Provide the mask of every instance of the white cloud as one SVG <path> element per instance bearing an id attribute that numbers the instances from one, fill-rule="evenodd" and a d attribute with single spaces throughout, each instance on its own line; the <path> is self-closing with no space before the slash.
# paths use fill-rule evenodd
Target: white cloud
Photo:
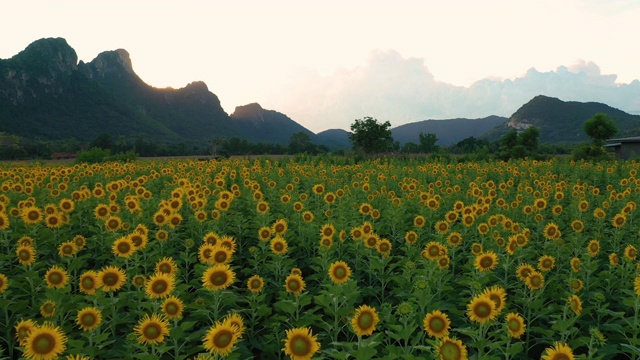
<path id="1" fill-rule="evenodd" d="M 640 81 L 636 80 L 630 83 L 616 83 L 617 75 L 603 74 L 597 64 L 582 60 L 568 66 L 559 66 L 556 70 L 543 72 L 531 68 L 521 76 L 511 79 L 488 78 L 475 82 L 467 87 L 457 86 L 436 80 L 421 58 L 405 58 L 395 51 L 373 51 L 365 65 L 349 69 L 341 69 L 330 75 L 323 75 L 308 69 L 296 71 L 282 89 L 273 94 L 288 92 L 293 95 L 285 99 L 280 97 L 267 100 L 268 106 L 282 112 L 316 132 L 331 128 L 347 129 L 354 119 L 371 116 L 383 121 L 388 120 L 395 126 L 414 121 L 462 117 L 477 118 L 493 115 L 509 116 L 533 97 L 541 94 L 559 98 L 566 101 L 591 101 L 602 102 L 627 112 L 640 112 Z"/>

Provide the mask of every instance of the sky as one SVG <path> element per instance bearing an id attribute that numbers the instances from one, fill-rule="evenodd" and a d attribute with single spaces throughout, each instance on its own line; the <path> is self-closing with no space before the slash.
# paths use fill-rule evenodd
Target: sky
<path id="1" fill-rule="evenodd" d="M 353 0 L 200 0 L 23 0 L 2 2 L 0 8 L 5 15 L 0 23 L 0 59 L 10 58 L 39 38 L 64 37 L 80 59 L 88 63 L 103 51 L 122 48 L 129 51 L 135 72 L 150 86 L 181 88 L 194 81 L 204 81 L 228 114 L 237 106 L 257 102 L 264 108 L 282 112 L 315 133 L 334 128 L 348 129 L 355 119 L 371 116 L 394 126 L 427 119 L 479 118 L 491 115 L 509 116 L 533 97 L 540 94 L 557 97 L 566 101 L 599 101 L 631 113 L 640 113 L 640 51 L 636 38 L 640 31 L 640 0 L 455 0 L 445 1 L 417 0 L 369 1 Z"/>

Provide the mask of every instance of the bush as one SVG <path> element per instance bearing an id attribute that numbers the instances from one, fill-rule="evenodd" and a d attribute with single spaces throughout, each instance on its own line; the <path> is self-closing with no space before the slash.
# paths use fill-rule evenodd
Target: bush
<path id="1" fill-rule="evenodd" d="M 573 154 L 573 159 L 577 161 L 578 160 L 609 160 L 610 156 L 604 147 L 591 144 L 584 144 L 577 147 Z"/>
<path id="2" fill-rule="evenodd" d="M 110 161 L 125 162 L 129 162 L 137 159 L 139 155 L 132 150 L 125 152 L 121 152 L 111 155 L 111 150 L 106 150 L 98 147 L 94 147 L 88 150 L 78 152 L 75 162 L 78 163 L 89 163 L 89 164 L 105 162 Z"/>

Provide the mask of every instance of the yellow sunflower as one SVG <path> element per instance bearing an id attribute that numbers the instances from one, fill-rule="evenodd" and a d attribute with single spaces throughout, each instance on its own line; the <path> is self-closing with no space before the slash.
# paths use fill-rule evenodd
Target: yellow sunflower
<path id="1" fill-rule="evenodd" d="M 636 248 L 632 245 L 627 245 L 624 250 L 624 255 L 627 260 L 632 261 L 636 259 L 638 254 L 638 252 Z"/>
<path id="2" fill-rule="evenodd" d="M 16 337 L 21 347 L 26 345 L 26 340 L 28 336 L 33 329 L 37 327 L 37 324 L 33 320 L 29 319 L 26 320 L 22 319 L 15 325 Z"/>
<path id="3" fill-rule="evenodd" d="M 9 285 L 9 280 L 7 276 L 3 274 L 0 273 L 0 294 L 4 293 L 7 289 Z"/>
<path id="4" fill-rule="evenodd" d="M 449 223 L 446 221 L 442 220 L 435 223 L 434 228 L 439 234 L 444 234 L 448 232 L 449 230 Z"/>
<path id="5" fill-rule="evenodd" d="M 519 338 L 525 333 L 526 327 L 524 320 L 519 314 L 515 313 L 510 313 L 506 315 L 506 322 L 508 334 L 513 338 Z"/>
<path id="6" fill-rule="evenodd" d="M 421 253 L 422 257 L 429 260 L 434 261 L 438 259 L 439 257 L 443 255 L 442 252 L 442 245 L 436 242 L 429 242 L 425 247 Z"/>
<path id="7" fill-rule="evenodd" d="M 24 223 L 28 225 L 34 225 L 40 223 L 43 219 L 43 214 L 40 208 L 33 206 L 35 207 L 29 207 L 22 209 L 21 216 Z"/>
<path id="8" fill-rule="evenodd" d="M 129 236 L 122 236 L 115 240 L 112 246 L 112 250 L 113 254 L 123 258 L 130 258 L 136 249 L 134 245 Z"/>
<path id="9" fill-rule="evenodd" d="M 308 223 L 312 222 L 314 220 L 314 216 L 312 212 L 310 211 L 305 211 L 302 213 L 302 217 L 305 222 Z"/>
<path id="10" fill-rule="evenodd" d="M 617 266 L 619 263 L 619 256 L 615 253 L 611 253 L 609 256 L 609 261 L 611 266 Z"/>
<path id="11" fill-rule="evenodd" d="M 346 283 L 349 279 L 351 274 L 351 270 L 345 261 L 337 261 L 332 263 L 328 271 L 330 279 L 336 284 L 341 284 Z"/>
<path id="12" fill-rule="evenodd" d="M 436 349 L 438 354 L 441 360 L 467 360 L 468 358 L 467 347 L 463 344 L 461 340 L 453 339 L 446 336 L 438 343 Z"/>
<path id="13" fill-rule="evenodd" d="M 544 255 L 539 258 L 538 263 L 538 268 L 540 271 L 547 272 L 551 270 L 555 267 L 555 258 L 549 255 Z"/>
<path id="14" fill-rule="evenodd" d="M 168 240 L 169 236 L 169 232 L 163 229 L 161 229 L 156 232 L 155 237 L 159 242 L 164 242 Z"/>
<path id="15" fill-rule="evenodd" d="M 544 237 L 549 240 L 555 240 L 560 238 L 561 237 L 561 233 L 558 227 L 554 222 L 547 224 L 544 229 L 543 232 Z"/>
<path id="16" fill-rule="evenodd" d="M 542 355 L 541 360 L 575 360 L 572 349 L 568 345 L 564 343 L 555 342 L 554 347 L 546 348 L 544 353 Z"/>
<path id="17" fill-rule="evenodd" d="M 480 294 L 472 299 L 472 300 L 467 306 L 467 315 L 471 321 L 478 322 L 482 324 L 494 319 L 499 314 L 496 310 L 496 305 L 494 301 L 488 296 L 484 294 Z"/>
<path id="18" fill-rule="evenodd" d="M 203 273 L 202 280 L 204 287 L 210 290 L 218 290 L 225 289 L 231 285 L 235 280 L 235 272 L 233 272 L 227 264 L 218 264 L 210 267 Z"/>
<path id="19" fill-rule="evenodd" d="M 173 259 L 173 258 L 168 257 L 164 257 L 158 261 L 155 266 L 155 271 L 158 273 L 162 273 L 175 276 L 178 272 L 178 268 L 177 265 Z"/>
<path id="20" fill-rule="evenodd" d="M 270 209 L 269 204 L 265 201 L 259 201 L 256 205 L 256 211 L 260 214 L 266 214 L 269 210 Z"/>
<path id="21" fill-rule="evenodd" d="M 1 211 L 0 212 L 0 231 L 7 229 L 10 225 L 10 221 L 9 218 L 5 212 Z"/>
<path id="22" fill-rule="evenodd" d="M 377 242 L 376 247 L 377 252 L 383 255 L 388 256 L 392 250 L 392 246 L 391 242 L 387 239 L 382 239 Z"/>
<path id="23" fill-rule="evenodd" d="M 316 352 L 320 351 L 320 344 L 317 340 L 317 335 L 313 335 L 310 327 L 304 328 L 297 328 L 286 330 L 286 334 L 287 338 L 283 340 L 285 344 L 282 350 L 293 360 L 310 360 Z"/>
<path id="24" fill-rule="evenodd" d="M 498 314 L 505 308 L 506 304 L 506 290 L 499 286 L 495 285 L 491 287 L 484 290 L 483 295 L 487 295 L 495 304 L 495 309 Z"/>
<path id="25" fill-rule="evenodd" d="M 333 237 L 336 231 L 336 230 L 333 224 L 326 224 L 321 227 L 320 232 L 321 237 L 326 237 L 330 238 Z"/>
<path id="26" fill-rule="evenodd" d="M 288 224 L 286 219 L 277 219 L 272 226 L 272 232 L 277 234 L 279 235 L 283 235 L 288 229 Z"/>
<path id="27" fill-rule="evenodd" d="M 277 236 L 272 239 L 270 243 L 270 247 L 273 253 L 280 255 L 286 253 L 288 249 L 288 245 L 285 239 L 279 236 Z"/>
<path id="28" fill-rule="evenodd" d="M 55 212 L 57 213 L 47 214 L 44 221 L 46 226 L 51 229 L 56 229 L 64 225 L 64 218 L 62 214 Z"/>
<path id="29" fill-rule="evenodd" d="M 154 299 L 167 297 L 175 288 L 175 280 L 173 276 L 169 274 L 157 272 L 149 278 L 146 284 L 145 292 L 149 298 Z"/>
<path id="30" fill-rule="evenodd" d="M 356 308 L 355 313 L 351 321 L 351 325 L 353 330 L 357 336 L 366 336 L 370 335 L 374 332 L 379 321 L 379 317 L 376 309 L 367 305 L 361 305 L 357 310 Z"/>
<path id="31" fill-rule="evenodd" d="M 56 311 L 56 304 L 54 301 L 48 300 L 49 301 L 45 301 L 40 307 L 39 310 L 41 315 L 46 318 L 49 318 L 54 316 Z"/>
<path id="32" fill-rule="evenodd" d="M 98 308 L 92 307 L 85 307 L 77 312 L 76 322 L 80 328 L 84 331 L 90 331 L 95 329 L 101 324 L 102 320 L 102 316 L 101 312 Z"/>
<path id="33" fill-rule="evenodd" d="M 145 234 L 140 233 L 136 231 L 135 231 L 128 236 L 132 243 L 133 243 L 135 250 L 139 250 L 145 248 L 148 242 L 148 236 Z"/>
<path id="34" fill-rule="evenodd" d="M 544 285 L 545 280 L 543 274 L 533 270 L 526 279 L 525 283 L 526 283 L 527 287 L 532 290 L 536 290 L 541 289 Z"/>
<path id="35" fill-rule="evenodd" d="M 113 266 L 107 266 L 98 273 L 97 277 L 99 284 L 102 288 L 104 292 L 113 291 L 118 291 L 125 284 L 127 277 L 125 272 L 123 269 Z"/>
<path id="36" fill-rule="evenodd" d="M 448 268 L 451 261 L 450 257 L 447 255 L 443 255 L 437 259 L 437 263 L 440 269 L 444 269 Z"/>
<path id="37" fill-rule="evenodd" d="M 223 356 L 227 355 L 232 351 L 236 344 L 239 337 L 237 333 L 229 323 L 217 322 L 213 326 L 212 325 L 202 339 L 204 348 L 212 354 Z"/>
<path id="38" fill-rule="evenodd" d="M 421 215 L 419 215 L 415 217 L 413 222 L 414 226 L 419 227 L 424 227 L 426 223 L 426 219 Z"/>
<path id="39" fill-rule="evenodd" d="M 162 311 L 168 319 L 177 319 L 181 318 L 184 308 L 184 304 L 180 298 L 174 296 L 170 296 L 164 300 L 161 306 Z"/>
<path id="40" fill-rule="evenodd" d="M 574 231 L 579 233 L 583 231 L 585 226 L 584 223 L 580 220 L 575 220 L 571 222 L 571 226 Z"/>
<path id="41" fill-rule="evenodd" d="M 296 295 L 300 295 L 305 289 L 306 285 L 303 279 L 300 275 L 291 273 L 286 277 L 284 286 L 286 291 L 292 293 Z"/>
<path id="42" fill-rule="evenodd" d="M 362 203 L 359 207 L 359 212 L 363 215 L 369 215 L 373 208 L 369 203 Z"/>
<path id="43" fill-rule="evenodd" d="M 24 342 L 24 357 L 29 359 L 40 360 L 50 360 L 57 359 L 66 349 L 67 336 L 64 333 L 61 328 L 57 327 L 50 323 L 45 323 L 41 326 L 35 326 L 29 333 Z"/>
<path id="44" fill-rule="evenodd" d="M 122 228 L 122 221 L 119 217 L 115 216 L 109 216 L 105 221 L 105 229 L 110 232 L 113 232 Z"/>
<path id="45" fill-rule="evenodd" d="M 516 270 L 516 274 L 519 279 L 523 281 L 527 281 L 526 280 L 535 270 L 531 265 L 527 264 L 522 264 L 518 266 Z"/>
<path id="46" fill-rule="evenodd" d="M 568 305 L 571 310 L 577 315 L 579 315 L 582 311 L 582 302 L 580 298 L 576 295 L 572 295 L 568 300 Z"/>
<path id="47" fill-rule="evenodd" d="M 476 256 L 480 255 L 483 251 L 483 247 L 482 244 L 478 243 L 473 243 L 471 246 L 471 250 L 472 254 Z"/>
<path id="48" fill-rule="evenodd" d="M 624 226 L 626 222 L 626 217 L 624 214 L 620 213 L 614 216 L 612 220 L 612 226 L 616 228 L 620 228 Z"/>
<path id="49" fill-rule="evenodd" d="M 68 282 L 69 278 L 67 273 L 64 269 L 54 265 L 46 272 L 45 276 L 45 280 L 49 288 L 57 288 L 59 289 L 65 287 Z"/>
<path id="50" fill-rule="evenodd" d="M 269 238 L 270 240 L 272 234 L 272 230 L 270 227 L 266 226 L 262 227 L 258 230 L 258 239 L 264 242 L 269 241 Z"/>
<path id="51" fill-rule="evenodd" d="M 79 249 L 83 249 L 86 245 L 86 239 L 84 236 L 80 235 L 76 235 L 72 240 L 72 241 L 76 246 Z"/>
<path id="52" fill-rule="evenodd" d="M 139 320 L 137 324 L 134 328 L 134 332 L 138 335 L 137 343 L 144 344 L 158 344 L 164 342 L 164 337 L 169 335 L 170 333 L 168 320 L 163 316 L 154 314 L 150 317 L 147 313 L 143 318 Z"/>
<path id="53" fill-rule="evenodd" d="M 451 232 L 447 237 L 447 243 L 452 246 L 455 247 L 456 247 L 462 244 L 462 236 L 460 233 L 456 232 Z"/>
<path id="54" fill-rule="evenodd" d="M 589 255 L 593 257 L 597 256 L 600 250 L 600 244 L 598 240 L 591 240 L 588 245 L 587 247 L 587 251 Z"/>
<path id="55" fill-rule="evenodd" d="M 34 247 L 30 246 L 20 245 L 16 250 L 16 254 L 18 258 L 19 263 L 22 265 L 28 266 L 33 264 L 35 262 L 36 258 L 36 251 Z"/>
<path id="56" fill-rule="evenodd" d="M 259 293 L 263 290 L 264 284 L 264 280 L 261 276 L 257 275 L 254 275 L 248 279 L 247 282 L 247 288 L 253 293 Z"/>
<path id="57" fill-rule="evenodd" d="M 418 234 L 414 231 L 408 231 L 405 235 L 405 242 L 408 244 L 415 244 L 418 240 Z"/>
<path id="58" fill-rule="evenodd" d="M 495 269 L 499 263 L 497 255 L 493 251 L 488 251 L 479 254 L 476 256 L 474 265 L 477 270 L 482 271 L 487 271 Z"/>
<path id="59" fill-rule="evenodd" d="M 576 273 L 580 271 L 581 266 L 581 262 L 579 258 L 575 257 L 570 260 L 570 265 L 572 269 L 572 271 Z"/>
<path id="60" fill-rule="evenodd" d="M 426 314 L 423 320 L 423 327 L 427 334 L 432 337 L 439 338 L 449 335 L 450 326 L 451 322 L 446 314 L 439 311 L 440 310 L 435 310 L 430 313 Z"/>
<path id="61" fill-rule="evenodd" d="M 233 312 L 229 314 L 223 319 L 223 323 L 228 325 L 232 328 L 233 328 L 239 338 L 241 338 L 245 330 L 244 321 L 242 317 L 237 313 Z"/>
<path id="62" fill-rule="evenodd" d="M 215 249 L 220 247 L 208 243 L 204 243 L 199 247 L 198 252 L 199 261 L 205 264 L 213 264 L 214 262 L 213 256 L 214 252 Z"/>

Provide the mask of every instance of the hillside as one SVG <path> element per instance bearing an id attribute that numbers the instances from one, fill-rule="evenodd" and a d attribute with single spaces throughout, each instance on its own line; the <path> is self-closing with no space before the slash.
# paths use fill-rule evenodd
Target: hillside
<path id="1" fill-rule="evenodd" d="M 438 120 L 426 120 L 402 125 L 392 129 L 393 138 L 402 144 L 409 142 L 419 143 L 419 133 L 431 133 L 436 134 L 438 140 L 437 144 L 442 146 L 451 145 L 471 136 L 478 137 L 495 127 L 506 122 L 508 119 L 497 116 L 489 116 L 489 117 L 478 119 L 460 119 Z"/>
<path id="2" fill-rule="evenodd" d="M 252 103 L 242 106 L 238 106 L 230 116 L 234 124 L 233 125 L 243 129 L 242 133 L 242 137 L 252 142 L 267 142 L 285 145 L 289 144 L 291 134 L 298 132 L 303 132 L 313 136 L 312 132 L 283 114 L 273 110 L 266 110 L 256 103 Z"/>
<path id="3" fill-rule="evenodd" d="M 617 137 L 640 135 L 640 115 L 632 115 L 604 104 L 595 102 L 576 102 L 572 101 L 566 102 L 556 98 L 540 95 L 535 97 L 516 111 L 507 122 L 492 129 L 481 137 L 490 141 L 495 141 L 507 132 L 513 129 L 521 130 L 533 125 L 540 129 L 540 143 L 573 143 L 589 141 L 583 129 L 583 123 L 597 113 L 606 113 L 616 124 L 619 130 Z"/>

